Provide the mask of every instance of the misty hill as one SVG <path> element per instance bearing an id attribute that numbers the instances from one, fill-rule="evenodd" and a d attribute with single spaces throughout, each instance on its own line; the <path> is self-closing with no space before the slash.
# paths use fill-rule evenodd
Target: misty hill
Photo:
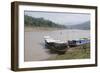
<path id="1" fill-rule="evenodd" d="M 70 29 L 76 29 L 89 30 L 90 28 L 90 21 L 85 22 L 80 24 L 74 25 L 68 25 L 67 28 Z"/>
<path id="2" fill-rule="evenodd" d="M 49 20 L 47 20 L 43 18 L 37 18 L 26 15 L 24 15 L 24 20 L 25 26 L 38 27 L 48 27 L 61 28 L 66 28 L 66 26 L 65 25 L 61 25 L 53 22 Z"/>

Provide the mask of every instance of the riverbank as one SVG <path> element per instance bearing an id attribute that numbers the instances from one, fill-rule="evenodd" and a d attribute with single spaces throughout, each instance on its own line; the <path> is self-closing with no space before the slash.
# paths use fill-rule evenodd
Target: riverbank
<path id="1" fill-rule="evenodd" d="M 44 31 L 50 31 L 59 30 L 63 30 L 65 28 L 56 28 L 44 27 L 31 27 L 27 26 L 29 27 L 25 27 L 24 31 L 26 32 L 37 31 L 41 31 L 39 32 Z"/>
<path id="2" fill-rule="evenodd" d="M 90 58 L 90 44 L 85 44 L 83 45 L 71 48 L 68 49 L 65 54 L 59 55 L 59 54 L 54 57 L 52 55 L 49 59 L 48 57 L 48 60 L 63 60 L 67 59 L 65 60 L 72 59 L 86 59 Z"/>

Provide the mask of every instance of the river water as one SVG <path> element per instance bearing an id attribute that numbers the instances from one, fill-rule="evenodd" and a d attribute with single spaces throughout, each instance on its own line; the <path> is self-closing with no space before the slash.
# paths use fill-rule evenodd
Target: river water
<path id="1" fill-rule="evenodd" d="M 51 55 L 48 51 L 48 49 L 45 49 L 44 43 L 45 45 L 44 40 L 43 36 L 44 37 L 45 36 L 49 36 L 53 38 L 54 39 L 63 41 L 72 40 L 83 38 L 90 38 L 90 31 L 88 30 L 78 30 L 72 29 L 74 30 L 56 30 L 52 31 L 54 30 L 50 31 L 39 31 L 25 32 L 25 38 L 24 36 L 25 41 L 25 45 L 24 60 L 27 61 L 36 61 L 45 60 L 49 58 L 49 57 L 53 55 L 52 53 Z"/>

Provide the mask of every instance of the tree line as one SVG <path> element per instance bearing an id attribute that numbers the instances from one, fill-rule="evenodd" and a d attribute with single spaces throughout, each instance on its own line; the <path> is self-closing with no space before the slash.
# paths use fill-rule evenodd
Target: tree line
<path id="1" fill-rule="evenodd" d="M 47 20 L 41 17 L 42 18 L 31 17 L 33 16 L 24 15 L 24 20 L 25 26 L 38 27 L 49 27 L 62 28 L 66 28 L 66 26 L 65 25 L 61 25 L 49 20 Z"/>

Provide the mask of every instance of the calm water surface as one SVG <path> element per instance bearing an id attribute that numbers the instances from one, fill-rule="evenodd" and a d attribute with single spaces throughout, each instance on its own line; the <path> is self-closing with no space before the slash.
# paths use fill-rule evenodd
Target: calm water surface
<path id="1" fill-rule="evenodd" d="M 49 53 L 48 54 L 48 49 L 45 49 L 44 42 L 44 38 L 42 37 L 46 36 L 50 36 L 55 39 L 58 40 L 64 41 L 76 39 L 83 38 L 90 38 L 90 31 L 88 30 L 57 30 L 53 31 L 39 31 L 25 32 L 25 39 L 24 37 L 25 41 L 25 53 L 24 60 L 27 61 L 38 61 L 47 59 L 51 56 L 54 55 Z"/>

